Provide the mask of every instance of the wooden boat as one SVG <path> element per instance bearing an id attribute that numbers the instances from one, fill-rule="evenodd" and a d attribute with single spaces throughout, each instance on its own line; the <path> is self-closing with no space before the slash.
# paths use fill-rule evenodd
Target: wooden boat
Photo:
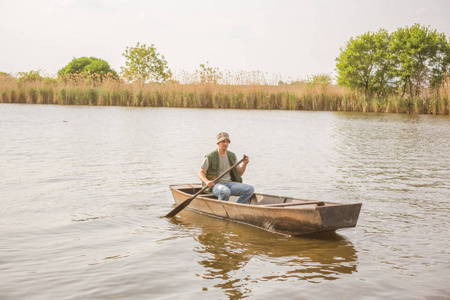
<path id="1" fill-rule="evenodd" d="M 238 197 L 234 196 L 230 197 L 229 201 L 219 201 L 214 195 L 208 194 L 199 194 L 186 208 L 194 211 L 259 227 L 269 231 L 295 236 L 326 231 L 333 231 L 343 228 L 355 227 L 358 219 L 362 203 L 348 204 L 335 203 L 320 201 L 306 200 L 255 193 L 248 204 L 243 204 L 235 203 Z M 200 184 L 182 184 L 169 186 L 175 201 L 178 205 L 198 192 L 202 189 Z"/>

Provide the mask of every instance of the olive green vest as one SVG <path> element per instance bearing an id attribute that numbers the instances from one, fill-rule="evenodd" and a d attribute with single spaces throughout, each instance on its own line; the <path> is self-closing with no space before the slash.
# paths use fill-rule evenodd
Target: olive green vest
<path id="1" fill-rule="evenodd" d="M 208 157 L 209 166 L 206 172 L 206 177 L 207 179 L 212 181 L 221 175 L 219 168 L 219 154 L 217 149 L 206 155 L 206 157 Z M 236 169 L 237 168 L 233 168 L 230 172 L 232 182 L 233 181 L 242 183 L 242 178 Z M 236 156 L 233 152 L 227 151 L 227 155 L 230 163 L 230 166 L 234 165 L 237 161 L 237 157 Z M 211 192 L 211 188 L 209 188 L 204 191 L 208 193 Z M 204 187 L 206 186 L 203 182 L 202 185 Z"/>

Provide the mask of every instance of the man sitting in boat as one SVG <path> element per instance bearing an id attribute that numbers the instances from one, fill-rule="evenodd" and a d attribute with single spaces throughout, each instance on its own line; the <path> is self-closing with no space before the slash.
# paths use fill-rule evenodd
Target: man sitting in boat
<path id="1" fill-rule="evenodd" d="M 254 192 L 254 188 L 250 185 L 242 183 L 242 176 L 244 173 L 249 162 L 248 156 L 247 155 L 241 166 L 238 166 L 214 183 L 214 179 L 227 170 L 234 164 L 237 162 L 237 156 L 232 152 L 227 150 L 231 141 L 227 132 L 222 132 L 217 135 L 217 142 L 218 148 L 205 156 L 205 158 L 198 173 L 198 177 L 202 182 L 203 187 L 207 186 L 209 187 L 205 191 L 213 194 L 218 197 L 219 200 L 227 201 L 231 195 L 235 196 L 239 196 L 237 203 L 245 204 L 248 203 Z"/>

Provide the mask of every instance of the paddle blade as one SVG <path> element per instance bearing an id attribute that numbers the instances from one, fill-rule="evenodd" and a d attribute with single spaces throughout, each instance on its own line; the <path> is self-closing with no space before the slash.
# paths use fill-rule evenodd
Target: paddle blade
<path id="1" fill-rule="evenodd" d="M 181 203 L 171 211 L 164 217 L 166 217 L 170 218 L 175 216 L 176 215 L 182 210 L 190 204 L 190 202 L 195 198 L 193 197 L 190 198 Z"/>

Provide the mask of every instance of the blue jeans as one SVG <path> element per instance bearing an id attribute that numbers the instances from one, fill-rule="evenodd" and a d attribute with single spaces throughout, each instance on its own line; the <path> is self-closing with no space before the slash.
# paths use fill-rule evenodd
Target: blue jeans
<path id="1" fill-rule="evenodd" d="M 237 203 L 245 204 L 248 203 L 254 192 L 254 188 L 250 185 L 236 182 L 228 182 L 223 184 L 219 183 L 215 184 L 212 189 L 212 193 L 217 196 L 219 200 L 228 201 L 231 195 L 236 196 L 240 196 L 237 201 Z"/>

